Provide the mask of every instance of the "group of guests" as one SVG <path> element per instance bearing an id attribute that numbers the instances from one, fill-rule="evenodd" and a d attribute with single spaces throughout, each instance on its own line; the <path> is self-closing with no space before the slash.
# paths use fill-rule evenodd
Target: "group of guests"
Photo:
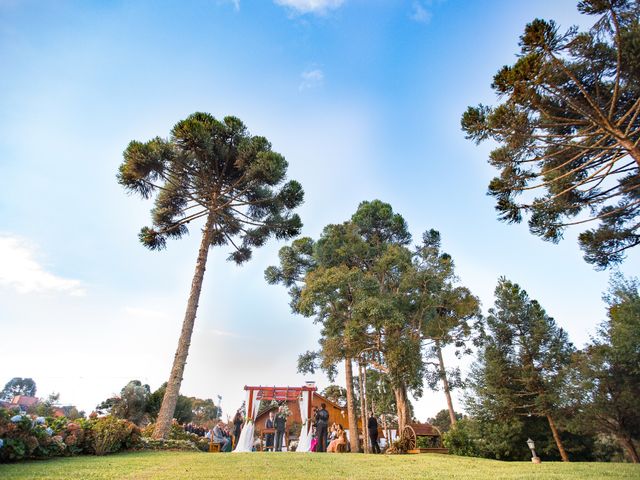
<path id="1" fill-rule="evenodd" d="M 231 433 L 227 425 L 223 422 L 219 421 L 207 434 L 206 436 L 215 443 L 220 444 L 220 452 L 230 452 L 234 445 Z"/>
<path id="2" fill-rule="evenodd" d="M 334 422 L 328 432 L 327 431 L 329 416 L 326 410 L 326 406 L 323 402 L 320 409 L 314 408 L 313 438 L 311 444 L 311 451 L 335 453 L 348 450 L 348 441 L 347 434 L 343 426 Z M 376 417 L 371 412 L 367 424 L 372 453 L 381 453 L 378 441 L 378 423 Z"/>
<path id="3" fill-rule="evenodd" d="M 333 423 L 329 431 L 328 440 L 329 442 L 325 450 L 330 453 L 336 453 L 346 451 L 348 441 L 346 432 L 343 426 L 340 424 Z M 313 448 L 313 440 L 312 443 L 312 451 L 316 451 Z"/>
<path id="4" fill-rule="evenodd" d="M 187 432 L 195 434 L 201 437 L 205 437 L 207 433 L 207 429 L 205 427 L 196 425 L 196 424 L 191 423 L 188 423 L 184 424 L 184 430 Z"/>
<path id="5" fill-rule="evenodd" d="M 332 424 L 331 435 L 327 437 L 327 429 L 329 418 L 329 414 L 326 409 L 326 404 L 322 403 L 320 409 L 313 408 L 312 420 L 313 436 L 311 443 L 311 451 L 323 452 L 326 451 L 334 452 L 338 451 L 340 445 L 347 445 L 346 434 L 341 425 Z M 265 435 L 265 451 L 282 451 L 283 442 L 286 429 L 286 415 L 283 410 L 283 407 L 279 407 L 276 414 L 271 410 L 265 422 L 265 429 L 271 430 L 275 430 L 275 433 L 269 433 Z"/>
<path id="6" fill-rule="evenodd" d="M 312 443 L 311 444 L 311 451 L 336 453 L 342 451 L 346 451 L 348 447 L 348 441 L 347 434 L 343 426 L 340 424 L 333 423 L 327 435 L 328 412 L 326 412 L 326 405 L 323 403 L 320 410 L 314 408 L 314 416 L 315 420 Z M 378 442 L 378 422 L 372 412 L 367 422 L 372 453 L 380 453 L 381 451 Z"/>
<path id="7" fill-rule="evenodd" d="M 230 426 L 224 422 L 220 421 L 210 430 L 206 432 L 205 436 L 213 442 L 220 444 L 220 452 L 230 452 L 238 442 L 243 424 L 243 419 L 242 410 L 238 409 L 232 421 L 233 430 L 231 430 Z"/>
<path id="8" fill-rule="evenodd" d="M 348 442 L 347 433 L 343 426 L 334 422 L 329 429 L 329 415 L 325 403 L 321 403 L 320 408 L 314 407 L 312 413 L 312 437 L 310 448 L 311 452 L 325 452 L 336 453 L 348 450 Z M 265 442 L 265 450 L 270 451 L 270 450 L 281 451 L 286 425 L 286 416 L 283 412 L 282 406 L 278 408 L 278 413 L 269 412 L 269 416 L 265 422 L 265 429 L 275 429 L 275 433 L 270 433 L 266 435 Z M 367 423 L 369 432 L 370 442 L 373 453 L 380 453 L 378 441 L 378 422 L 372 412 Z"/>

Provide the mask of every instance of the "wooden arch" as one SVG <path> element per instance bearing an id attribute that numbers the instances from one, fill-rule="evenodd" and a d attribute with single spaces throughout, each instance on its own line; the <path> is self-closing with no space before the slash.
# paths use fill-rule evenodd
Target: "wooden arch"
<path id="1" fill-rule="evenodd" d="M 245 386 L 244 390 L 249 392 L 249 403 L 247 408 L 247 412 L 253 412 L 253 392 L 258 391 L 257 400 L 260 401 L 264 400 L 267 401 L 271 400 L 282 401 L 297 401 L 303 392 L 305 391 L 309 392 L 309 398 L 307 406 L 307 418 L 311 418 L 312 408 L 312 402 L 313 392 L 317 392 L 317 387 L 308 385 L 300 387 L 252 386 Z"/>

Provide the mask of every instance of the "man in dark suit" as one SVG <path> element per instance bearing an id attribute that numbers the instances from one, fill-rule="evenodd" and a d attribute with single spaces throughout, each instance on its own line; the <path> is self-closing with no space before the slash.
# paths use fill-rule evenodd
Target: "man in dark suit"
<path id="1" fill-rule="evenodd" d="M 268 433 L 265 437 L 265 451 L 273 451 L 274 445 L 274 433 Z M 273 411 L 270 411 L 267 419 L 265 423 L 265 429 L 274 429 L 275 420 Z"/>
<path id="2" fill-rule="evenodd" d="M 315 416 L 317 441 L 316 452 L 326 452 L 327 442 L 327 430 L 329 418 L 329 414 L 326 409 L 326 403 L 321 403 L 321 409 L 317 411 Z"/>
<path id="3" fill-rule="evenodd" d="M 275 439 L 275 451 L 279 452 L 282 451 L 283 442 L 286 426 L 286 416 L 284 412 L 282 407 L 279 407 L 278 412 L 275 417 L 274 424 L 276 430 Z"/>
<path id="4" fill-rule="evenodd" d="M 372 449 L 372 453 L 380 453 L 380 449 L 378 443 L 378 424 L 377 420 L 372 411 L 368 420 L 368 427 L 370 442 Z"/>

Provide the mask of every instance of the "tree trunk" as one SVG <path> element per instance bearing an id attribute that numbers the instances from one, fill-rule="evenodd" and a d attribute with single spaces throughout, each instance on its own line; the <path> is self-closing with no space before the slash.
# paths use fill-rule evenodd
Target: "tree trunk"
<path id="1" fill-rule="evenodd" d="M 197 259 L 196 266 L 181 332 L 170 375 L 153 434 L 154 439 L 166 439 L 170 431 L 182 381 L 195 321 L 211 239 L 211 235 L 215 217 L 209 213 L 204 229 Z"/>
<path id="2" fill-rule="evenodd" d="M 632 439 L 625 437 L 620 436 L 618 439 L 623 448 L 627 451 L 632 462 L 636 464 L 640 462 L 640 458 L 634 444 Z"/>
<path id="3" fill-rule="evenodd" d="M 361 416 L 363 425 L 363 447 L 364 453 L 368 453 L 369 450 L 368 445 L 368 434 L 367 421 L 368 417 L 366 413 L 366 404 L 364 384 L 365 379 L 364 372 L 364 367 L 362 363 L 359 363 L 359 381 L 360 403 Z"/>
<path id="4" fill-rule="evenodd" d="M 367 397 L 367 366 L 365 363 L 363 366 L 363 372 L 362 376 L 363 380 L 363 395 L 364 399 L 365 411 L 363 418 L 363 424 L 364 436 L 366 440 L 366 444 L 369 449 L 371 449 L 368 425 L 368 421 L 369 415 L 367 415 L 368 400 Z M 373 408 L 369 408 L 369 412 L 373 415 Z M 366 453 L 369 450 L 365 450 Z"/>
<path id="5" fill-rule="evenodd" d="M 443 384 L 443 388 L 447 402 L 450 418 L 452 428 L 457 422 L 451 396 L 449 383 L 446 375 L 446 371 L 443 358 L 441 346 L 439 341 L 435 342 L 440 368 L 440 374 Z"/>
<path id="6" fill-rule="evenodd" d="M 410 423 L 408 408 L 408 401 L 406 388 L 407 387 L 403 384 L 398 387 L 393 387 L 394 392 L 396 400 L 398 421 L 398 436 L 400 436 L 405 425 Z"/>
<path id="7" fill-rule="evenodd" d="M 554 422 L 550 414 L 547 414 L 546 417 L 550 426 L 553 436 L 561 456 L 563 462 L 569 462 L 569 459 L 561 441 L 558 431 Z"/>
<path id="8" fill-rule="evenodd" d="M 347 404 L 347 411 L 349 426 L 349 439 L 351 451 L 354 453 L 359 451 L 359 441 L 358 434 L 357 415 L 354 399 L 354 397 L 352 363 L 351 357 L 345 357 L 345 368 Z"/>

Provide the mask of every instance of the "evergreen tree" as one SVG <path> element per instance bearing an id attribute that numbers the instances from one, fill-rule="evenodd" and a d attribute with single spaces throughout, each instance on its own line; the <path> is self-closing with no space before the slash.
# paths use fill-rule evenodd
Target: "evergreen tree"
<path id="1" fill-rule="evenodd" d="M 347 394 L 346 389 L 338 385 L 332 384 L 327 387 L 323 390 L 321 394 L 326 398 L 340 406 L 346 405 L 346 396 Z"/>
<path id="2" fill-rule="evenodd" d="M 581 393 L 578 421 L 585 430 L 614 436 L 634 463 L 640 463 L 637 444 L 640 440 L 640 412 L 638 408 L 638 399 L 640 399 L 640 294 L 637 281 L 618 277 L 613 280 L 610 294 L 605 297 L 609 304 L 608 318 L 600 327 L 597 337 L 578 355 L 576 364 L 580 380 L 578 392 Z"/>
<path id="3" fill-rule="evenodd" d="M 500 171 L 500 175 L 491 181 L 488 192 L 497 199 L 496 208 L 502 221 L 520 222 L 524 213 L 530 213 L 529 230 L 546 240 L 559 241 L 567 226 L 600 220 L 598 228 L 584 231 L 578 238 L 587 262 L 602 268 L 622 261 L 625 250 L 640 244 L 640 169 L 640 5 L 637 0 L 581 0 L 577 7 L 582 13 L 600 17 L 589 31 L 579 32 L 575 27 L 562 34 L 555 22 L 537 19 L 527 25 L 520 39 L 520 52 L 514 65 L 503 67 L 494 77 L 492 87 L 503 101 L 498 107 L 470 107 L 462 117 L 462 127 L 468 138 L 480 142 L 491 138 L 500 145 L 490 153 L 489 163 Z M 542 195 L 534 198 L 535 191 L 542 191 Z"/>
<path id="4" fill-rule="evenodd" d="M 199 425 L 203 425 L 220 418 L 222 413 L 212 399 L 201 399 L 194 397 L 189 398 L 192 404 L 193 422 Z"/>
<path id="5" fill-rule="evenodd" d="M 280 267 L 269 267 L 265 273 L 268 283 L 281 283 L 290 288 L 292 310 L 313 319 L 322 326 L 319 352 L 308 352 L 301 359 L 299 366 L 313 368 L 315 359 L 328 373 L 333 373 L 338 362 L 344 362 L 347 397 L 347 410 L 350 426 L 357 426 L 352 361 L 366 352 L 385 353 L 384 369 L 388 374 L 396 392 L 400 421 L 406 420 L 406 390 L 414 385 L 421 386 L 421 376 L 413 374 L 421 368 L 419 337 L 403 335 L 405 319 L 395 306 L 384 285 L 394 276 L 400 261 L 411 266 L 411 253 L 401 249 L 411 241 L 404 219 L 393 211 L 390 205 L 377 200 L 361 203 L 349 222 L 326 226 L 317 242 L 308 238 L 297 240 L 291 246 L 280 249 Z M 351 451 L 358 451 L 358 439 L 354 431 L 350 436 Z M 418 348 L 405 348 L 413 342 Z"/>
<path id="6" fill-rule="evenodd" d="M 349 222 L 327 226 L 318 242 L 307 239 L 299 240 L 280 251 L 281 266 L 266 270 L 267 279 L 272 283 L 283 283 L 289 287 L 294 311 L 314 318 L 323 325 L 320 352 L 308 352 L 300 358 L 299 366 L 304 372 L 314 368 L 317 362 L 332 374 L 337 361 L 348 357 L 359 361 L 360 377 L 373 370 L 385 374 L 394 393 L 398 424 L 400 429 L 411 420 L 409 394 L 420 397 L 426 371 L 421 344 L 426 335 L 442 347 L 451 343 L 463 344 L 461 331 L 467 331 L 467 321 L 478 313 L 477 300 L 465 289 L 454 285 L 455 279 L 451 258 L 439 250 L 439 233 L 433 230 L 426 233 L 422 243 L 415 252 L 407 248 L 411 240 L 404 219 L 393 211 L 390 205 L 377 201 L 362 202 Z M 367 409 L 365 381 L 359 383 L 362 415 Z M 347 373 L 347 405 L 349 411 L 350 385 L 354 375 Z M 345 371 L 351 372 L 351 368 L 345 363 Z"/>
<path id="7" fill-rule="evenodd" d="M 471 353 L 469 345 L 474 339 L 478 320 L 480 319 L 479 300 L 465 287 L 458 285 L 454 270 L 454 264 L 450 255 L 442 252 L 440 234 L 435 230 L 430 230 L 423 235 L 423 242 L 416 250 L 414 257 L 415 275 L 409 282 L 412 310 L 421 318 L 421 332 L 424 342 L 426 379 L 429 386 L 435 390 L 441 382 L 447 403 L 451 425 L 455 425 L 457 418 L 453 405 L 451 390 L 462 385 L 459 368 L 446 368 L 442 349 L 452 345 L 458 358 Z"/>
<path id="8" fill-rule="evenodd" d="M 208 254 L 210 247 L 230 244 L 233 249 L 229 259 L 239 264 L 249 260 L 253 248 L 260 247 L 271 237 L 286 239 L 296 236 L 301 228 L 300 218 L 291 212 L 303 201 L 303 190 L 297 181 L 285 182 L 288 164 L 282 155 L 272 151 L 270 143 L 263 137 L 250 135 L 241 121 L 234 117 L 226 117 L 221 121 L 206 113 L 194 113 L 174 126 L 169 140 L 157 137 L 145 143 L 133 141 L 128 145 L 117 177 L 120 184 L 130 193 L 136 193 L 146 200 L 156 193 L 155 205 L 151 212 L 153 227 L 142 227 L 139 237 L 143 245 L 152 250 L 165 249 L 167 239 L 180 238 L 188 232 L 187 225 L 199 219 L 204 219 L 201 242 L 183 324 L 166 391 L 158 417 L 154 438 L 166 438 L 173 418 L 191 340 Z"/>
<path id="9" fill-rule="evenodd" d="M 183 395 L 179 395 L 176 404 L 174 413 L 174 417 L 179 424 L 183 424 L 191 422 L 194 416 L 193 409 L 193 402 L 191 398 Z M 156 390 L 149 395 L 147 406 L 147 411 L 151 420 L 157 422 L 167 387 L 167 382 L 165 382 Z"/>
<path id="10" fill-rule="evenodd" d="M 125 385 L 121 390 L 120 395 L 112 397 L 104 401 L 96 407 L 96 410 L 103 413 L 109 413 L 119 418 L 126 419 L 138 425 L 142 424 L 146 418 L 148 403 L 151 392 L 149 385 L 144 385 L 138 380 L 132 380 Z"/>
<path id="11" fill-rule="evenodd" d="M 455 425 L 458 421 L 462 419 L 462 414 L 458 413 L 455 414 L 456 418 L 456 422 L 451 421 L 450 413 L 448 409 L 443 409 L 438 412 L 434 418 L 430 418 L 426 421 L 431 424 L 438 428 L 441 433 L 445 433 L 449 431 L 453 425 Z"/>
<path id="12" fill-rule="evenodd" d="M 0 400 L 11 401 L 14 396 L 23 395 L 33 397 L 35 397 L 37 389 L 36 384 L 31 378 L 14 377 L 6 383 L 2 391 L 0 391 Z"/>
<path id="13" fill-rule="evenodd" d="M 471 415 L 492 420 L 497 423 L 517 420 L 517 416 L 545 418 L 547 422 L 563 461 L 569 461 L 556 424 L 557 415 L 566 401 L 564 396 L 566 376 L 574 349 L 565 331 L 556 325 L 555 321 L 547 315 L 538 302 L 529 298 L 526 292 L 515 284 L 501 277 L 495 292 L 495 304 L 486 319 L 485 335 L 477 364 L 473 367 L 471 377 L 471 394 L 466 404 Z"/>

